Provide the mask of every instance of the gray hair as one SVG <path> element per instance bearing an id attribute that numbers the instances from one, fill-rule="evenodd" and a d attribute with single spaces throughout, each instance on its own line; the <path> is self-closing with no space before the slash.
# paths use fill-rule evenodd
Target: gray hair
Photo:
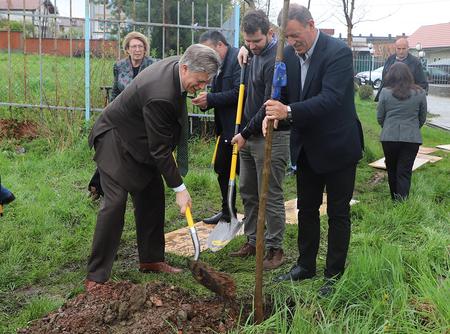
<path id="1" fill-rule="evenodd" d="M 313 18 L 310 12 L 306 7 L 299 4 L 291 4 L 289 5 L 288 14 L 288 20 L 295 20 L 302 24 L 305 27 L 309 20 L 313 20 Z M 277 22 L 280 27 L 281 27 L 282 14 L 282 10 L 281 10 L 278 16 Z"/>
<path id="2" fill-rule="evenodd" d="M 141 41 L 144 45 L 145 53 L 147 55 L 149 51 L 149 41 L 146 36 L 136 31 L 132 31 L 125 36 L 123 43 L 123 49 L 125 52 L 128 51 L 129 45 L 132 39 L 136 39 Z"/>
<path id="3" fill-rule="evenodd" d="M 180 65 L 187 64 L 188 69 L 193 72 L 206 72 L 210 78 L 216 75 L 219 67 L 221 63 L 221 60 L 217 52 L 212 49 L 211 48 L 201 44 L 194 44 L 187 48 L 180 60 Z"/>

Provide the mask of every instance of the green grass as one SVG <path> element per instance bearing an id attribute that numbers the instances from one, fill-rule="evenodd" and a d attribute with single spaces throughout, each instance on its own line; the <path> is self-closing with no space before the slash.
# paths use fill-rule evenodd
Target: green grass
<path id="1" fill-rule="evenodd" d="M 299 283 L 272 284 L 272 277 L 289 269 L 298 255 L 296 245 L 297 226 L 287 226 L 284 246 L 288 260 L 283 267 L 265 275 L 265 293 L 273 300 L 274 308 L 271 317 L 258 326 L 253 326 L 251 317 L 234 333 L 447 333 L 450 319 L 449 249 L 450 177 L 449 153 L 437 152 L 444 159 L 434 164 L 428 164 L 414 173 L 410 200 L 395 205 L 391 202 L 386 179 L 374 183 L 374 175 L 381 173 L 366 165 L 383 155 L 378 139 L 379 129 L 375 119 L 375 103 L 357 100 L 357 107 L 365 132 L 366 152 L 358 168 L 355 197 L 361 202 L 352 207 L 352 238 L 347 262 L 348 268 L 336 287 L 336 293 L 329 299 L 318 299 L 316 293 L 320 285 L 326 250 L 326 217 L 322 218 L 322 241 L 319 254 L 317 278 Z M 43 316 L 82 291 L 82 283 L 86 273 L 85 264 L 89 254 L 98 206 L 87 197 L 86 186 L 93 171 L 92 152 L 88 150 L 85 130 L 80 131 L 83 116 L 78 113 L 44 112 L 42 117 L 23 111 L 21 116 L 39 121 L 43 134 L 39 139 L 23 143 L 0 138 L 0 163 L 3 183 L 16 194 L 17 200 L 5 208 L 5 216 L 0 219 L 0 333 L 13 333 L 29 321 Z M 185 181 L 193 198 L 193 212 L 196 219 L 208 216 L 221 206 L 216 177 L 209 167 L 214 140 L 192 139 L 190 149 L 191 157 L 190 172 Z M 187 271 L 179 276 L 143 275 L 136 270 L 137 263 L 133 217 L 130 205 L 126 215 L 126 223 L 118 258 L 113 269 L 113 280 L 129 280 L 138 283 L 154 280 L 164 280 L 202 296 L 207 296 L 211 293 L 195 282 Z M 244 240 L 241 236 L 219 253 L 202 253 L 202 259 L 218 269 L 230 272 L 237 281 L 239 297 L 253 296 L 255 259 L 231 259 L 227 254 L 237 249 Z M 166 232 L 186 225 L 175 206 L 173 192 L 169 188 L 166 192 Z M 426 127 L 422 131 L 426 147 L 450 142 L 450 133 Z M 286 200 L 295 198 L 295 179 L 289 176 L 285 183 Z M 183 257 L 168 254 L 168 261 L 183 267 L 187 266 Z M 16 153 L 17 146 L 24 146 L 26 154 Z M 0 110 L 0 118 L 8 115 Z M 242 207 L 238 198 L 240 212 Z"/>
<path id="2" fill-rule="evenodd" d="M 0 90 L 0 101 L 7 102 L 33 104 L 39 105 L 41 85 L 40 74 L 42 64 L 42 101 L 44 105 L 52 105 L 76 107 L 84 107 L 85 79 L 84 73 L 85 69 L 84 58 L 66 57 L 47 55 L 40 57 L 36 55 L 24 55 L 20 53 L 11 53 L 11 67 L 8 53 L 0 52 L 0 72 L 5 74 Z M 113 79 L 113 65 L 116 59 L 106 58 L 91 58 L 90 65 L 90 89 L 91 107 L 102 108 L 104 104 L 104 94 L 99 87 L 112 85 Z"/>

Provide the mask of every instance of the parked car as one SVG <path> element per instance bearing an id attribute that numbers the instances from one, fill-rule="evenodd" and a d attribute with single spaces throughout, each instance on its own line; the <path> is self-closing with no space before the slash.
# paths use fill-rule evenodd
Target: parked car
<path id="1" fill-rule="evenodd" d="M 355 80 L 358 84 L 363 85 L 369 84 L 369 78 L 374 89 L 379 89 L 380 85 L 381 85 L 383 66 L 370 71 L 366 71 L 357 73 L 355 76 Z"/>
<path id="2" fill-rule="evenodd" d="M 427 81 L 432 84 L 450 84 L 450 73 L 442 68 L 433 67 L 429 67 L 425 70 L 426 78 L 427 76 Z"/>

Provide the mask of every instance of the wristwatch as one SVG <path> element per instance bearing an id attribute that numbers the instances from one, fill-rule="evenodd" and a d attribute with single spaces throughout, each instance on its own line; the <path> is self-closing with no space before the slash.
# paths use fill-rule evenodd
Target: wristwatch
<path id="1" fill-rule="evenodd" d="M 292 111 L 290 106 L 288 104 L 287 106 L 287 116 L 286 120 L 290 123 L 292 123 L 293 119 L 292 121 Z"/>

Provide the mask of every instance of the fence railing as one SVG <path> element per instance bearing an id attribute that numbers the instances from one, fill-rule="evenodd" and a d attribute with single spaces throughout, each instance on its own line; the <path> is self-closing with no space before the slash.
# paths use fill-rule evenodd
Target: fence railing
<path id="1" fill-rule="evenodd" d="M 368 72 L 363 74 L 368 77 L 370 74 L 372 85 L 377 86 L 377 80 L 381 80 L 382 67 L 384 66 L 385 58 L 381 57 L 362 56 L 358 55 L 353 60 L 354 71 L 357 81 L 359 75 L 363 75 L 362 72 Z M 426 61 L 425 58 L 422 62 L 425 75 L 429 84 L 450 85 L 450 58 L 448 59 L 441 59 L 435 62 Z"/>
<path id="2" fill-rule="evenodd" d="M 113 65 L 115 61 L 124 56 L 120 46 L 125 34 L 133 30 L 140 31 L 151 40 L 150 55 L 156 58 L 182 54 L 187 47 L 198 40 L 200 34 L 208 30 L 220 30 L 232 45 L 238 45 L 239 31 L 239 6 L 232 6 L 230 1 L 212 0 L 198 1 L 152 0 L 136 0 L 128 2 L 131 7 L 127 8 L 111 7 L 110 2 L 105 0 L 99 6 L 92 1 L 86 1 L 85 11 L 88 15 L 77 17 L 72 15 L 76 3 L 71 0 L 69 15 L 59 15 L 46 8 L 44 4 L 33 12 L 8 8 L 0 10 L 0 42 L 0 72 L 4 75 L 3 83 L 0 87 L 0 108 L 9 109 L 12 113 L 15 109 L 102 111 L 105 105 L 105 90 L 101 88 L 113 84 Z M 195 117 L 212 117 L 191 107 L 190 112 Z"/>

